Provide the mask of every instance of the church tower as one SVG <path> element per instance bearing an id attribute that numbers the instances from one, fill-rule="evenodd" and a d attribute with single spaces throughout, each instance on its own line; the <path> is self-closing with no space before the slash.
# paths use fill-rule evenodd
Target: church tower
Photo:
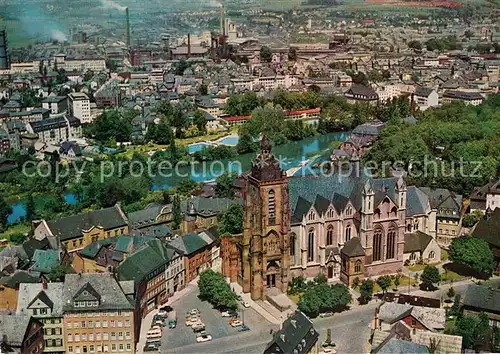
<path id="1" fill-rule="evenodd" d="M 277 160 L 271 152 L 272 147 L 268 138 L 264 136 L 260 144 L 261 151 L 253 162 L 247 181 L 244 200 L 243 238 L 241 242 L 242 252 L 242 284 L 244 293 L 251 293 L 251 298 L 255 300 L 261 299 L 265 301 L 267 288 L 278 288 L 283 294 L 287 291 L 290 271 L 289 250 L 290 214 L 287 176 L 281 169 Z"/>

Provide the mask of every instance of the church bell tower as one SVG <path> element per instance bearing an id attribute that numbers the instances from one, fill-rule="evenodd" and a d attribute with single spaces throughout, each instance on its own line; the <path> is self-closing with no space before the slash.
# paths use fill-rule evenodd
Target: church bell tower
<path id="1" fill-rule="evenodd" d="M 266 291 L 270 288 L 277 288 L 283 293 L 287 292 L 290 270 L 289 250 L 290 216 L 287 176 L 281 169 L 277 160 L 271 151 L 272 147 L 268 138 L 264 135 L 259 146 L 261 150 L 252 164 L 251 171 L 248 177 L 244 197 L 244 211 L 242 249 L 242 278 L 243 291 L 250 294 L 253 300 L 266 299 Z"/>

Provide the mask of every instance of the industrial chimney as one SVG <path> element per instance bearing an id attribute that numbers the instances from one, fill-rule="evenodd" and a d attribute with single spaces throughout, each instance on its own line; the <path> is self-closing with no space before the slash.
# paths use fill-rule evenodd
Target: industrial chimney
<path id="1" fill-rule="evenodd" d="M 0 30 L 0 69 L 9 69 L 10 65 L 9 66 L 9 61 L 7 43 L 7 32 L 5 28 Z"/>
<path id="2" fill-rule="evenodd" d="M 226 35 L 225 30 L 225 12 L 224 5 L 223 1 L 221 1 L 220 14 L 220 32 L 222 36 L 224 36 Z"/>
<path id="3" fill-rule="evenodd" d="M 190 58 L 191 56 L 191 40 L 190 33 L 188 33 L 187 42 L 188 49 L 187 58 Z"/>
<path id="4" fill-rule="evenodd" d="M 129 15 L 129 11 L 128 7 L 125 8 L 126 18 L 126 45 L 129 50 L 130 50 L 131 41 L 130 38 L 130 28 Z"/>

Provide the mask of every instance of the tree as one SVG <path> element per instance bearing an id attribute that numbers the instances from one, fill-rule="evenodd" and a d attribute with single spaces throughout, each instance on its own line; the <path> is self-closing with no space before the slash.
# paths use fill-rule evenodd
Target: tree
<path id="1" fill-rule="evenodd" d="M 162 117 L 159 123 L 156 127 L 154 132 L 155 136 L 153 137 L 153 141 L 158 144 L 163 145 L 167 145 L 171 143 L 173 139 L 174 139 L 172 130 L 168 123 L 166 118 Z M 150 126 L 155 124 L 153 122 Z"/>
<path id="2" fill-rule="evenodd" d="M 26 237 L 28 236 L 23 233 L 12 233 L 9 238 L 12 243 L 16 245 L 20 245 L 24 243 L 24 241 L 28 238 Z"/>
<path id="3" fill-rule="evenodd" d="M 214 307 L 221 310 L 236 309 L 237 307 L 237 303 L 236 294 L 231 289 L 229 285 L 225 280 L 222 274 L 214 272 L 214 271 L 210 269 L 201 273 L 198 282 L 198 286 L 200 294 L 199 297 L 203 300 L 210 302 Z"/>
<path id="4" fill-rule="evenodd" d="M 296 48 L 292 47 L 289 48 L 288 56 L 288 60 L 292 61 L 296 61 L 297 59 L 297 52 Z"/>
<path id="5" fill-rule="evenodd" d="M 271 62 L 272 58 L 272 52 L 270 48 L 266 46 L 263 46 L 260 51 L 260 60 L 263 62 L 267 62 L 267 63 Z"/>
<path id="6" fill-rule="evenodd" d="M 398 274 L 394 276 L 394 281 L 393 279 L 394 286 L 397 290 L 400 284 L 401 275 L 399 274 Z"/>
<path id="7" fill-rule="evenodd" d="M 378 285 L 379 285 L 385 295 L 386 290 L 390 287 L 391 283 L 392 280 L 390 276 L 387 275 L 379 277 L 376 281 Z"/>
<path id="8" fill-rule="evenodd" d="M 298 308 L 311 317 L 316 317 L 321 311 L 332 311 L 337 312 L 345 310 L 349 303 L 351 302 L 352 298 L 348 288 L 343 284 L 330 285 L 325 281 L 324 275 L 320 277 L 316 277 L 314 281 L 309 285 L 299 301 Z"/>
<path id="9" fill-rule="evenodd" d="M 36 217 L 35 202 L 32 194 L 30 193 L 27 198 L 25 205 L 26 211 L 26 220 L 29 222 L 33 221 Z"/>
<path id="10" fill-rule="evenodd" d="M 186 60 L 182 59 L 177 63 L 177 64 L 175 68 L 175 75 L 183 76 L 185 70 L 189 68 L 190 65 L 189 64 Z"/>
<path id="11" fill-rule="evenodd" d="M 111 138 L 119 142 L 125 142 L 130 140 L 132 129 L 132 124 L 121 116 L 117 110 L 106 111 L 95 119 L 91 126 L 90 131 L 93 137 L 100 143 L 107 143 Z"/>
<path id="12" fill-rule="evenodd" d="M 208 88 L 207 84 L 203 83 L 202 83 L 199 88 L 199 91 L 201 95 L 207 95 L 208 93 Z"/>
<path id="13" fill-rule="evenodd" d="M 460 312 L 460 302 L 461 298 L 460 294 L 456 294 L 454 297 L 454 301 L 453 305 L 449 311 L 449 314 L 453 316 L 457 316 Z"/>
<path id="14" fill-rule="evenodd" d="M 479 272 L 490 276 L 495 269 L 495 262 L 493 254 L 487 242 L 482 239 L 475 237 L 464 236 L 453 239 L 448 252 L 451 261 L 466 265 L 471 268 Z"/>
<path id="15" fill-rule="evenodd" d="M 421 42 L 420 42 L 417 40 L 413 40 L 408 43 L 408 47 L 409 47 L 416 50 L 422 50 L 422 46 Z"/>
<path id="16" fill-rule="evenodd" d="M 455 296 L 455 292 L 453 287 L 450 287 L 447 293 L 447 297 L 451 299 L 452 298 Z"/>
<path id="17" fill-rule="evenodd" d="M 173 214 L 172 218 L 172 228 L 175 230 L 179 229 L 182 221 L 181 207 L 180 204 L 180 197 L 177 195 L 175 195 L 173 200 L 172 213 Z"/>
<path id="18" fill-rule="evenodd" d="M 434 289 L 434 284 L 439 282 L 441 280 L 438 268 L 434 266 L 428 265 L 424 268 L 424 269 L 420 278 L 422 282 L 422 288 L 428 291 L 432 289 Z"/>
<path id="19" fill-rule="evenodd" d="M 239 129 L 239 139 L 236 148 L 237 153 L 241 155 L 242 154 L 253 152 L 256 150 L 256 143 L 254 142 L 252 137 L 247 130 L 244 125 Z"/>
<path id="20" fill-rule="evenodd" d="M 10 205 L 6 202 L 2 195 L 0 193 L 0 230 L 6 228 L 7 224 L 8 216 L 12 213 L 12 209 Z"/>
<path id="21" fill-rule="evenodd" d="M 353 279 L 352 287 L 354 288 L 358 288 L 358 287 L 360 284 L 360 279 L 357 277 Z"/>
<path id="22" fill-rule="evenodd" d="M 243 229 L 243 206 L 238 204 L 232 204 L 223 214 L 221 218 L 220 227 L 220 232 L 223 234 L 237 234 L 242 233 Z"/>
<path id="23" fill-rule="evenodd" d="M 363 303 L 368 303 L 371 299 L 372 298 L 374 285 L 372 280 L 368 279 L 362 282 L 359 290 L 360 292 L 360 302 Z"/>
<path id="24" fill-rule="evenodd" d="M 193 117 L 193 123 L 195 124 L 199 131 L 202 135 L 206 133 L 206 123 L 207 123 L 204 115 L 202 111 L 197 109 Z"/>
<path id="25" fill-rule="evenodd" d="M 60 282 L 64 281 L 65 276 L 69 271 L 69 267 L 63 264 L 58 264 L 53 268 L 47 276 L 48 279 L 52 282 Z"/>
<path id="26" fill-rule="evenodd" d="M 222 198 L 233 198 L 234 196 L 234 188 L 233 186 L 236 176 L 234 175 L 230 172 L 226 172 L 216 178 L 216 193 L 217 197 Z"/>
<path id="27" fill-rule="evenodd" d="M 167 190 L 166 190 L 162 192 L 162 194 L 163 204 L 168 205 L 172 203 L 172 200 L 170 194 Z"/>
<path id="28" fill-rule="evenodd" d="M 478 222 L 479 222 L 483 215 L 481 211 L 479 210 L 475 210 L 474 212 L 467 214 L 463 217 L 462 225 L 465 227 L 472 227 Z"/>

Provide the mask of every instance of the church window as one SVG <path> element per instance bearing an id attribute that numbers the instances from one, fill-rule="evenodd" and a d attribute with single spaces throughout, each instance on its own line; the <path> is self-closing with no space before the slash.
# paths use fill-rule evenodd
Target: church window
<path id="1" fill-rule="evenodd" d="M 275 217 L 275 195 L 274 190 L 270 190 L 268 193 L 268 207 L 269 219 L 274 219 Z"/>
<path id="2" fill-rule="evenodd" d="M 327 237 L 326 241 L 327 245 L 332 245 L 333 243 L 333 226 L 331 225 L 329 225 L 327 231 Z"/>
<path id="3" fill-rule="evenodd" d="M 396 233 L 395 228 L 392 224 L 389 228 L 387 238 L 387 257 L 385 258 L 390 259 L 395 258 L 396 237 Z"/>
<path id="4" fill-rule="evenodd" d="M 435 252 L 433 251 L 432 250 L 429 254 L 429 259 L 434 259 L 435 257 Z"/>
<path id="5" fill-rule="evenodd" d="M 407 231 L 410 232 L 412 231 L 412 227 L 411 224 L 408 224 L 407 227 Z"/>
<path id="6" fill-rule="evenodd" d="M 412 261 L 416 260 L 417 256 L 416 257 L 416 253 L 412 253 L 410 256 L 410 260 Z"/>
<path id="7" fill-rule="evenodd" d="M 382 244 L 383 232 L 382 228 L 377 228 L 374 235 L 373 242 L 373 261 L 380 261 L 382 257 Z"/>
<path id="8" fill-rule="evenodd" d="M 345 236 L 345 240 L 346 242 L 350 240 L 351 238 L 351 226 L 349 223 L 346 228 Z"/>
<path id="9" fill-rule="evenodd" d="M 333 208 L 332 208 L 328 210 L 327 214 L 327 218 L 333 218 L 334 216 L 334 212 Z"/>
<path id="10" fill-rule="evenodd" d="M 360 273 L 361 271 L 361 262 L 362 261 L 358 260 L 355 262 L 354 271 L 356 273 Z"/>
<path id="11" fill-rule="evenodd" d="M 349 206 L 346 211 L 346 215 L 349 216 L 352 214 L 352 210 L 351 206 Z"/>
<path id="12" fill-rule="evenodd" d="M 293 232 L 290 236 L 290 256 L 295 256 L 295 248 L 296 236 Z"/>
<path id="13" fill-rule="evenodd" d="M 315 237 L 315 233 L 314 229 L 310 229 L 308 235 L 308 251 L 307 249 L 308 255 L 308 261 L 311 262 L 314 260 L 314 253 Z"/>
<path id="14" fill-rule="evenodd" d="M 312 221 L 313 220 L 315 219 L 315 215 L 314 211 L 310 211 L 308 215 L 308 220 Z"/>
<path id="15" fill-rule="evenodd" d="M 391 210 L 391 215 L 392 217 L 396 217 L 397 215 L 397 208 L 395 207 L 394 206 Z"/>

